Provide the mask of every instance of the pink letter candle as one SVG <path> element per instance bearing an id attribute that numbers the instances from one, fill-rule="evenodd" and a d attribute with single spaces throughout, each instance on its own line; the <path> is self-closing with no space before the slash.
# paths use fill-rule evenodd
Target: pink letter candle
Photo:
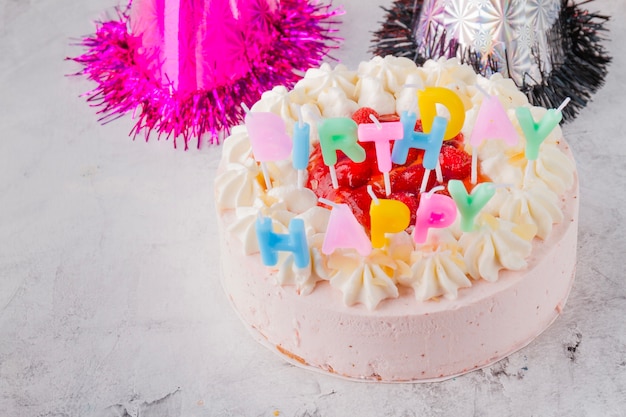
<path id="1" fill-rule="evenodd" d="M 357 124 L 351 118 L 334 118 L 324 119 L 319 122 L 318 131 L 324 164 L 329 167 L 334 189 L 338 189 L 338 184 L 334 167 L 337 161 L 336 151 L 340 150 L 349 158 L 356 163 L 360 163 L 364 161 L 366 157 L 365 150 L 358 144 L 357 137 Z"/>
<path id="2" fill-rule="evenodd" d="M 371 253 L 372 247 L 371 243 L 362 225 L 360 224 L 347 204 L 337 204 L 325 199 L 320 199 L 320 202 L 332 206 L 326 234 L 323 241 L 322 252 L 328 256 L 338 248 L 351 248 L 356 249 L 361 256 L 367 256 Z"/>
<path id="3" fill-rule="evenodd" d="M 245 124 L 248 132 L 254 157 L 256 161 L 260 162 L 266 185 L 269 190 L 272 186 L 265 162 L 270 161 L 274 161 L 286 159 L 290 156 L 292 148 L 292 139 L 287 135 L 285 123 L 281 117 L 273 113 L 267 112 L 251 112 L 246 109 Z"/>
<path id="4" fill-rule="evenodd" d="M 275 266 L 278 261 L 278 251 L 287 251 L 293 253 L 294 263 L 298 268 L 304 268 L 308 266 L 310 262 L 310 255 L 306 238 L 304 220 L 295 218 L 290 221 L 288 234 L 280 234 L 273 232 L 272 223 L 272 219 L 268 217 L 264 217 L 260 216 L 256 221 L 256 232 L 263 263 L 267 266 Z"/>
<path id="5" fill-rule="evenodd" d="M 292 150 L 292 141 L 287 133 L 284 120 L 279 116 L 270 112 L 250 112 L 246 114 L 245 123 L 249 136 L 255 160 L 260 162 L 275 161 L 287 159 L 290 155 Z"/>
<path id="6" fill-rule="evenodd" d="M 519 140 L 519 136 L 497 96 L 485 96 L 482 102 L 471 134 L 470 143 L 472 147 L 478 147 L 484 140 L 493 139 L 502 139 L 510 146 L 515 146 Z"/>
<path id="7" fill-rule="evenodd" d="M 471 180 L 472 184 L 476 184 L 477 180 L 477 156 L 478 152 L 477 149 L 484 140 L 493 139 L 502 139 L 510 146 L 514 146 L 519 142 L 519 137 L 499 99 L 495 96 L 486 95 L 483 100 L 473 128 L 470 140 L 472 148 L 472 159 Z"/>
<path id="8" fill-rule="evenodd" d="M 382 123 L 378 122 L 374 124 L 362 124 L 358 125 L 358 140 L 361 142 L 374 142 L 376 153 L 378 169 L 384 175 L 385 181 L 385 188 L 387 197 L 391 193 L 389 175 L 392 166 L 390 141 L 395 140 L 396 142 L 403 139 L 403 124 L 400 122 L 386 122 Z"/>
<path id="9" fill-rule="evenodd" d="M 416 215 L 416 220 L 413 238 L 417 244 L 422 244 L 427 240 L 428 230 L 431 228 L 444 228 L 453 224 L 456 218 L 457 212 L 457 208 L 453 199 L 445 195 L 439 194 L 434 194 L 435 189 L 421 195 L 420 202 Z"/>

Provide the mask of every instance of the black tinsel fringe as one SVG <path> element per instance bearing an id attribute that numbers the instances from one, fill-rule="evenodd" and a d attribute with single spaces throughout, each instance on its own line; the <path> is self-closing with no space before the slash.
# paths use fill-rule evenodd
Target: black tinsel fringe
<path id="1" fill-rule="evenodd" d="M 591 95 L 603 85 L 611 58 L 602 44 L 605 39 L 607 16 L 581 9 L 582 3 L 574 3 L 569 0 L 563 0 L 559 19 L 548 34 L 548 41 L 554 43 L 556 50 L 563 50 L 563 56 L 557 58 L 551 63 L 552 71 L 542 74 L 541 79 L 519 85 L 520 90 L 525 93 L 532 104 L 549 108 L 555 108 L 567 97 L 571 97 L 571 102 L 563 111 L 564 121 L 572 120 L 577 114 L 591 100 Z M 371 52 L 380 56 L 392 55 L 411 59 L 419 65 L 432 58 L 457 56 L 460 46 L 454 39 L 447 41 L 445 36 L 426 36 L 427 48 L 421 48 L 415 38 L 415 32 L 424 0 L 396 0 L 391 8 L 385 8 L 386 18 L 379 30 L 375 32 Z M 484 75 L 498 71 L 503 64 L 489 57 L 486 61 L 482 60 L 480 52 L 468 48 L 461 51 L 461 61 L 470 65 L 479 73 Z M 429 56 L 424 56 L 419 50 L 435 51 Z"/>

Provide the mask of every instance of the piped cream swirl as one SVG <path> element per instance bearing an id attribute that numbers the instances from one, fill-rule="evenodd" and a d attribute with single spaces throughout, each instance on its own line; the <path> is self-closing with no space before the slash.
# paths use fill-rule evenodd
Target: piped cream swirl
<path id="1" fill-rule="evenodd" d="M 276 113 L 286 121 L 288 133 L 297 121 L 299 108 L 305 121 L 311 125 L 311 144 L 317 140 L 316 121 L 321 117 L 348 117 L 360 106 L 372 107 L 381 114 L 399 113 L 404 110 L 420 111 L 414 106 L 417 91 L 430 86 L 444 86 L 456 92 L 468 110 L 463 133 L 470 137 L 480 104 L 484 97 L 477 84 L 486 92 L 499 97 L 511 121 L 520 134 L 520 143 L 513 148 L 498 140 L 485 140 L 477 150 L 482 174 L 502 185 L 479 217 L 476 231 L 462 233 L 458 227 L 430 231 L 427 243 L 416 247 L 406 232 L 389 236 L 389 245 L 364 258 L 351 249 L 340 249 L 329 255 L 321 252 L 330 210 L 317 206 L 317 198 L 310 190 L 295 189 L 296 173 L 289 160 L 266 163 L 273 188 L 267 191 L 259 165 L 254 161 L 245 126 L 235 127 L 223 146 L 222 169 L 216 179 L 216 199 L 219 210 L 235 209 L 235 218 L 229 230 L 242 242 L 246 255 L 259 251 L 254 225 L 259 214 L 271 217 L 275 233 L 287 233 L 289 222 L 294 218 L 304 219 L 312 263 L 306 268 L 296 268 L 291 253 L 280 253 L 278 266 L 272 268 L 278 284 L 294 286 L 299 294 L 309 294 L 320 280 L 327 280 L 342 293 L 346 305 L 362 304 L 372 310 L 384 299 L 398 297 L 398 285 L 410 286 L 419 301 L 440 297 L 456 298 L 462 288 L 471 286 L 471 278 L 495 281 L 502 269 L 517 270 L 525 268 L 533 236 L 544 239 L 550 234 L 553 224 L 563 220 L 558 196 L 571 187 L 575 179 L 575 166 L 569 157 L 558 148 L 562 134 L 558 126 L 541 145 L 538 160 L 530 167 L 524 156 L 525 140 L 515 116 L 515 106 L 529 106 L 526 97 L 517 90 L 511 81 L 496 74 L 488 80 L 476 75 L 469 66 L 460 65 L 456 59 L 428 61 L 420 69 L 404 58 L 385 57 L 360 65 L 358 73 L 340 65 L 333 68 L 327 64 L 309 71 L 291 92 L 280 86 L 265 93 L 251 110 Z M 546 109 L 530 108 L 535 120 L 540 120 Z"/>
<path id="2" fill-rule="evenodd" d="M 500 269 L 519 270 L 524 269 L 527 265 L 526 258 L 532 250 L 531 240 L 535 233 L 534 225 L 519 226 L 514 223 L 484 213 L 478 222 L 477 230 L 469 233 L 464 233 L 459 242 L 462 248 L 468 273 L 474 279 L 483 279 L 493 282 L 497 280 Z"/>
<path id="3" fill-rule="evenodd" d="M 459 289 L 471 286 L 471 281 L 466 277 L 467 270 L 458 242 L 449 230 L 436 229 L 431 232 L 426 243 L 417 247 L 411 254 L 409 265 L 409 273 L 401 275 L 398 279 L 399 283 L 413 288 L 415 297 L 419 302 L 442 296 L 450 299 L 457 299 Z"/>

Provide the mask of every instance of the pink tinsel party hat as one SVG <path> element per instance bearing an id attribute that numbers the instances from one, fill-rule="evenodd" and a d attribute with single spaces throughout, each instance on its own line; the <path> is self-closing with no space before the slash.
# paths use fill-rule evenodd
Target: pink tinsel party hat
<path id="1" fill-rule="evenodd" d="M 177 137 L 183 137 L 186 149 L 190 140 L 195 137 L 199 148 L 205 135 L 211 143 L 218 143 L 221 135 L 243 120 L 242 104 L 251 105 L 260 98 L 261 93 L 277 85 L 292 86 L 307 68 L 318 65 L 330 49 L 337 47 L 340 40 L 335 37 L 337 18 L 343 12 L 326 4 L 302 0 L 134 0 L 124 9 L 118 9 L 117 18 L 97 23 L 96 33 L 83 39 L 81 44 L 87 49 L 85 53 L 72 59 L 83 66 L 80 73 L 98 84 L 87 95 L 89 103 L 99 108 L 100 121 L 108 122 L 130 112 L 137 121 L 131 134 L 145 133 L 146 139 L 152 134 L 173 138 L 175 147 Z"/>
<path id="2" fill-rule="evenodd" d="M 602 45 L 604 25 L 608 17 L 585 10 L 571 0 L 396 0 L 387 11 L 386 19 L 375 35 L 373 52 L 378 55 L 391 55 L 409 57 L 419 64 L 430 58 L 455 57 L 473 66 L 476 71 L 486 76 L 498 72 L 512 79 L 533 104 L 548 107 L 556 107 L 568 96 L 572 102 L 563 111 L 564 119 L 572 119 L 579 109 L 585 106 L 592 94 L 603 84 L 610 59 Z"/>

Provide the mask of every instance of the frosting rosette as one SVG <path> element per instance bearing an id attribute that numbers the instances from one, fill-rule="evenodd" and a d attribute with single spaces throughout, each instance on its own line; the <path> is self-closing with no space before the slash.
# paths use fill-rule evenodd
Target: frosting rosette
<path id="1" fill-rule="evenodd" d="M 396 57 L 390 55 L 383 58 L 378 56 L 369 61 L 361 62 L 358 69 L 358 74 L 361 79 L 357 85 L 364 79 L 373 78 L 379 80 L 384 90 L 395 94 L 401 90 L 407 82 L 407 77 L 411 74 L 417 73 L 417 69 L 412 61 L 406 58 Z"/>
<path id="2" fill-rule="evenodd" d="M 306 94 L 309 101 L 315 101 L 321 93 L 333 87 L 339 88 L 347 95 L 345 96 L 352 100 L 356 99 L 355 92 L 355 86 L 357 78 L 357 73 L 348 69 L 345 65 L 340 64 L 334 67 L 327 63 L 323 63 L 319 68 L 312 68 L 307 70 L 304 77 L 296 83 L 294 90 L 302 90 Z"/>
<path id="3" fill-rule="evenodd" d="M 228 229 L 243 245 L 245 255 L 260 252 L 254 225 L 259 216 L 271 217 L 274 234 L 289 234 L 289 223 L 295 218 L 304 220 L 306 237 L 311 263 L 305 268 L 297 268 L 290 252 L 280 253 L 277 264 L 269 267 L 279 285 L 293 286 L 299 295 L 312 293 L 319 281 L 326 281 L 342 294 L 343 302 L 349 306 L 361 304 L 372 311 L 384 300 L 398 298 L 400 286 L 412 289 L 415 299 L 420 303 L 439 298 L 457 299 L 464 289 L 472 286 L 472 280 L 496 281 L 502 270 L 518 271 L 527 267 L 534 237 L 546 241 L 555 225 L 564 219 L 559 197 L 575 183 L 575 164 L 561 145 L 562 133 L 558 126 L 542 141 L 538 159 L 530 162 L 526 159 L 524 134 L 516 118 L 516 107 L 529 105 L 526 97 L 517 90 L 511 80 L 496 73 L 489 79 L 476 75 L 469 66 L 459 64 L 457 59 L 428 61 L 420 68 L 404 58 L 374 58 L 354 72 L 339 64 L 333 68 L 328 64 L 309 70 L 291 91 L 281 86 L 265 93 L 251 110 L 277 114 L 286 122 L 289 135 L 300 117 L 311 125 L 310 150 L 319 144 L 319 136 L 316 127 L 319 118 L 350 117 L 358 107 L 371 107 L 381 115 L 397 117 L 401 109 L 416 110 L 416 92 L 431 86 L 446 86 L 460 97 L 467 111 L 459 147 L 467 149 L 478 111 L 487 94 L 498 97 L 510 121 L 519 134 L 519 143 L 512 145 L 496 138 L 482 141 L 472 152 L 476 152 L 481 182 L 489 181 L 496 186 L 495 193 L 476 218 L 474 230 L 461 231 L 459 220 L 444 229 L 430 228 L 425 244 L 416 244 L 410 234 L 412 226 L 400 232 L 388 233 L 384 248 L 375 248 L 366 257 L 355 249 L 338 246 L 330 254 L 322 251 L 331 211 L 320 204 L 315 190 L 320 184 L 310 170 L 308 188 L 296 188 L 297 171 L 293 167 L 291 158 L 265 163 L 271 187 L 267 188 L 260 165 L 254 159 L 246 127 L 237 127 L 223 145 L 222 169 L 216 181 L 217 207 L 222 210 L 234 210 L 235 216 Z M 545 109 L 530 107 L 533 120 L 538 121 L 547 114 Z M 345 189 L 331 194 L 340 199 L 349 191 Z M 340 177 L 346 172 L 343 166 L 336 170 Z M 368 227 L 362 222 L 362 226 L 370 239 Z M 404 172 L 415 173 L 413 166 Z"/>
<path id="4" fill-rule="evenodd" d="M 331 271 L 330 276 L 330 284 L 342 292 L 345 304 L 349 306 L 359 303 L 364 305 L 371 311 L 384 299 L 398 297 L 399 292 L 394 279 L 397 265 L 393 258 L 383 251 L 378 249 L 374 250 L 370 255 L 364 258 L 354 250 L 338 250 L 328 257 L 327 264 Z"/>
<path id="5" fill-rule="evenodd" d="M 467 271 L 473 279 L 483 279 L 493 282 L 497 280 L 499 271 L 503 269 L 516 270 L 524 269 L 527 265 L 526 258 L 530 255 L 532 248 L 531 241 L 535 233 L 535 225 L 518 225 L 512 222 L 486 214 L 483 214 L 477 225 L 477 230 L 470 233 L 466 233 L 459 239 L 459 244 L 462 248 Z"/>
<path id="6" fill-rule="evenodd" d="M 535 225 L 537 229 L 536 233 L 538 237 L 545 240 L 552 230 L 553 224 L 563 221 L 563 215 L 558 203 L 558 195 L 551 190 L 541 181 L 536 181 L 520 189 L 513 188 L 509 190 L 508 196 L 503 202 L 498 213 L 502 219 L 507 220 L 519 225 L 528 224 Z"/>
<path id="7" fill-rule="evenodd" d="M 424 301 L 442 296 L 451 299 L 457 299 L 459 289 L 471 286 L 471 281 L 466 277 L 467 269 L 457 241 L 450 230 L 438 230 L 430 234 L 426 243 L 417 247 L 410 255 L 409 266 L 409 274 L 402 274 L 398 280 L 400 284 L 413 288 L 415 297 L 419 301 Z"/>

